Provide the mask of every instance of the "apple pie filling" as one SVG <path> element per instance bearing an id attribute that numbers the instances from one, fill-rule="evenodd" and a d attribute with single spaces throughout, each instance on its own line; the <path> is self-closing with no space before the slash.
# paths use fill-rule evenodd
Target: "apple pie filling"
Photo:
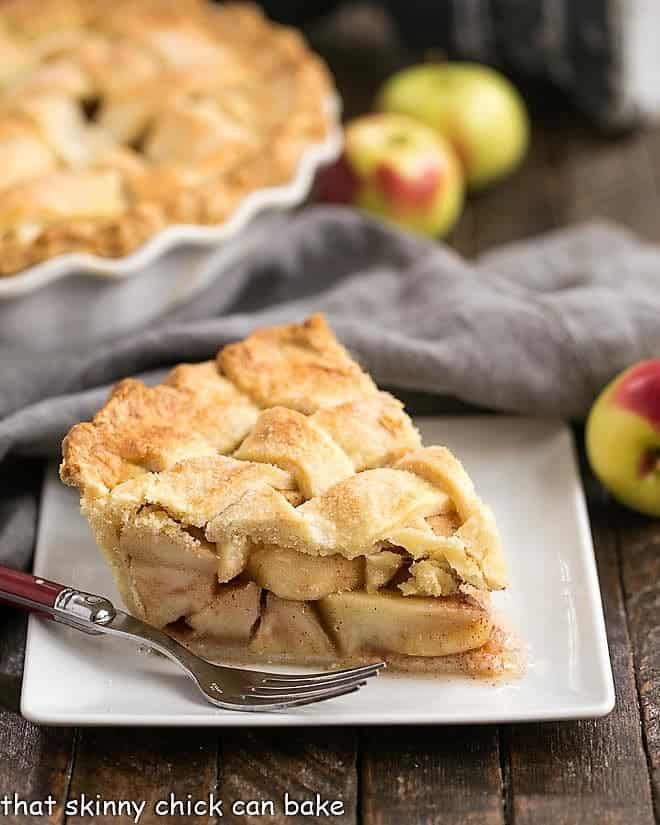
<path id="1" fill-rule="evenodd" d="M 134 381 L 122 382 L 92 422 L 75 426 L 64 442 L 63 480 L 80 488 L 82 508 L 114 573 L 123 598 L 131 612 L 209 658 L 255 659 L 301 663 L 347 661 L 379 657 L 402 669 L 459 670 L 490 676 L 508 669 L 507 641 L 492 615 L 488 592 L 507 586 L 506 567 L 493 515 L 478 497 L 466 471 L 446 447 L 422 447 L 419 436 L 398 400 L 378 389 L 333 338 L 322 318 L 315 316 L 303 324 L 262 330 L 221 351 L 215 363 L 178 366 L 163 384 L 152 389 Z"/>

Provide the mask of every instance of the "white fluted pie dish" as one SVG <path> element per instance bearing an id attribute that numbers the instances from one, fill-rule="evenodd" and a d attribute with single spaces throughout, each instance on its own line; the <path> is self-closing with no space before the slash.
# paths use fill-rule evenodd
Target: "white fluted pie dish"
<path id="1" fill-rule="evenodd" d="M 305 201 L 311 189 L 317 169 L 338 157 L 342 142 L 338 102 L 333 102 L 333 126 L 323 141 L 310 146 L 304 154 L 292 179 L 285 185 L 259 189 L 248 194 L 228 220 L 218 226 L 172 225 L 160 231 L 134 252 L 119 259 L 80 253 L 65 254 L 36 265 L 18 274 L 0 279 L 0 342 L 38 351 L 85 346 L 137 330 L 173 310 L 219 278 L 254 246 L 272 223 L 287 211 Z"/>

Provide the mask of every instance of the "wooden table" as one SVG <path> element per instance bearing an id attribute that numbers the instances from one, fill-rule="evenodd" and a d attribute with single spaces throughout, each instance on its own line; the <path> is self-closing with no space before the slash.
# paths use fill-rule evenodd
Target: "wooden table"
<path id="1" fill-rule="evenodd" d="M 43 729 L 24 721 L 17 712 L 26 620 L 17 613 L 0 612 L 0 734 L 0 794 L 17 792 L 42 800 L 50 793 L 60 801 L 81 795 L 153 801 L 173 791 L 181 800 L 189 793 L 196 799 L 213 792 L 225 799 L 279 799 L 285 790 L 298 799 L 316 794 L 345 801 L 345 815 L 315 820 L 354 825 L 592 825 L 651 825 L 660 811 L 660 525 L 614 506 L 583 467 L 617 691 L 617 709 L 605 720 L 566 723 L 442 728 L 437 727 L 275 731 Z M 575 116 L 552 107 L 536 113 L 533 144 L 527 164 L 498 188 L 472 199 L 451 241 L 457 249 L 470 257 L 494 245 L 601 215 L 623 223 L 650 239 L 660 241 L 660 130 L 609 140 L 595 134 Z M 399 53 L 382 47 L 380 26 L 360 15 L 342 30 L 346 48 L 317 31 L 317 39 L 336 70 L 350 115 L 365 108 L 380 78 L 402 59 Z M 234 817 L 226 810 L 222 823 L 311 823 L 311 817 Z M 131 817 L 65 818 L 60 804 L 53 823 L 129 823 Z M 170 822 L 204 825 L 215 820 L 202 816 L 167 820 L 146 812 L 141 825 Z M 1 822 L 47 822 L 39 817 L 1 818 Z"/>

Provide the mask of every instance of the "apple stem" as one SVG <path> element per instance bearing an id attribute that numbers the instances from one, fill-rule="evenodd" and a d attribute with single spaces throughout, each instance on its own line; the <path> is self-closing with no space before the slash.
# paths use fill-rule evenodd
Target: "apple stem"
<path id="1" fill-rule="evenodd" d="M 639 476 L 643 478 L 653 473 L 660 473 L 660 450 L 656 449 L 652 449 L 643 454 L 639 467 Z"/>
<path id="2" fill-rule="evenodd" d="M 426 51 L 424 56 L 425 58 L 424 62 L 430 64 L 444 64 L 448 62 L 448 58 L 446 52 L 437 48 L 431 48 Z"/>

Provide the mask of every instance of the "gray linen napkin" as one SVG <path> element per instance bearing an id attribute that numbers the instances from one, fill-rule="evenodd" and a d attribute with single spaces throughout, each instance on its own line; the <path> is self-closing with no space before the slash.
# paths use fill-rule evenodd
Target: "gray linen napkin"
<path id="1" fill-rule="evenodd" d="M 468 263 L 444 246 L 420 240 L 340 208 L 312 208 L 298 214 L 266 240 L 238 266 L 186 306 L 142 332 L 83 353 L 59 352 L 37 355 L 0 348 L 0 456 L 57 456 L 62 437 L 73 423 L 90 417 L 103 401 L 109 384 L 122 376 L 146 372 L 178 361 L 208 359 L 224 343 L 245 336 L 254 326 L 300 319 L 315 311 L 324 311 L 341 339 L 381 385 L 436 393 L 502 411 L 578 418 L 585 414 L 598 391 L 616 372 L 638 359 L 660 354 L 660 250 L 644 244 L 626 231 L 604 224 L 587 225 L 506 247 Z M 17 482 L 19 461 L 0 465 L 0 563 L 26 565 L 32 548 L 35 501 L 31 485 Z"/>

